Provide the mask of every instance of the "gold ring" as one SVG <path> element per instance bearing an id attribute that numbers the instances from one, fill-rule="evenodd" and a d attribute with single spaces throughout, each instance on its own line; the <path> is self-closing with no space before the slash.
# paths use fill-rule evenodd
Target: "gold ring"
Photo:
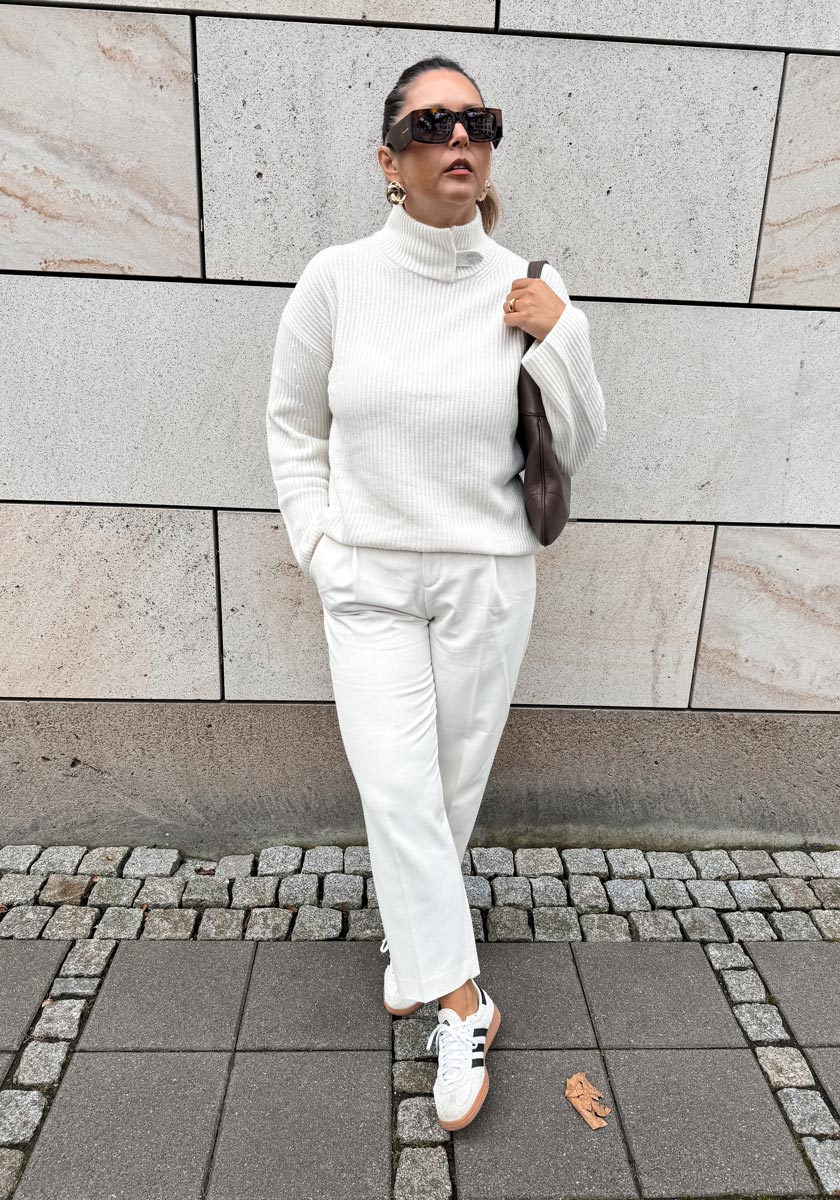
<path id="1" fill-rule="evenodd" d="M 509 311 L 511 312 L 515 311 L 515 297 L 511 297 L 508 306 Z"/>

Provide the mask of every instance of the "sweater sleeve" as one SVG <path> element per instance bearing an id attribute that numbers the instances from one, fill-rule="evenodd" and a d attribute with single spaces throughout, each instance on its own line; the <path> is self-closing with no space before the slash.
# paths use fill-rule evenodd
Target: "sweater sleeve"
<path id="1" fill-rule="evenodd" d="M 533 341 L 523 356 L 522 364 L 539 387 L 552 437 L 553 448 L 564 471 L 571 476 L 578 471 L 605 439 L 607 431 L 604 399 L 594 368 L 589 337 L 589 325 L 585 312 L 570 303 L 569 294 L 559 273 L 549 262 L 543 266 L 541 277 L 565 302 L 564 311 L 542 341 Z"/>
<path id="2" fill-rule="evenodd" d="M 281 314 L 274 351 L 266 413 L 267 447 L 280 510 L 295 559 L 305 574 L 309 575 L 309 561 L 322 531 L 321 516 L 328 503 L 330 469 L 328 451 L 331 416 L 328 401 L 328 378 L 332 360 L 332 292 L 324 250 L 307 263 Z"/>

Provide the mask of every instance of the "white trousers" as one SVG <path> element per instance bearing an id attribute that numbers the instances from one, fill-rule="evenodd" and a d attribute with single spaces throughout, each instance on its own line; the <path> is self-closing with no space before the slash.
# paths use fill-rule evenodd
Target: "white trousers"
<path id="1" fill-rule="evenodd" d="M 377 900 L 398 989 L 405 998 L 424 1002 L 453 991 L 480 972 L 474 933 L 461 867 L 510 706 L 519 670 L 530 636 L 536 589 L 535 556 L 411 551 L 347 545 L 322 534 L 309 567 L 321 599 L 338 723 L 349 763 L 361 797 Z"/>

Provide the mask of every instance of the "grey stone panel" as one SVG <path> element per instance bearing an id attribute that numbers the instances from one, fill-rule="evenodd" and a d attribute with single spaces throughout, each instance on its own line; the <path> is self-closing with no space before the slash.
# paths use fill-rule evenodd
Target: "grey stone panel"
<path id="1" fill-rule="evenodd" d="M 48 992 L 53 978 L 60 973 L 60 967 L 71 945 L 69 940 L 44 941 L 10 939 L 0 941 L 0 1050 L 15 1053 L 21 1045 L 31 1025 L 39 1014 L 39 1006 Z M 0 1066 L 0 1083 L 3 1072 Z"/>
<path id="2" fill-rule="evenodd" d="M 775 998 L 781 1015 L 800 1046 L 840 1046 L 840 942 L 789 941 L 771 942 L 745 942 L 745 948 L 753 960 L 769 991 Z"/>

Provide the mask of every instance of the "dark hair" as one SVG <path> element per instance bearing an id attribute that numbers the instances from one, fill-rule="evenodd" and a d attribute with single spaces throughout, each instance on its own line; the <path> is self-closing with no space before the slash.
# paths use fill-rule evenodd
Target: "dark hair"
<path id="1" fill-rule="evenodd" d="M 421 60 L 403 70 L 394 86 L 387 96 L 385 101 L 382 128 L 382 139 L 383 145 L 388 131 L 397 118 L 405 103 L 408 86 L 418 77 L 427 71 L 445 69 L 459 72 L 474 85 L 481 96 L 481 92 L 475 80 L 453 59 L 437 55 Z M 484 199 L 477 202 L 481 212 L 483 228 L 489 234 L 497 222 L 502 210 L 500 195 L 491 181 Z"/>

